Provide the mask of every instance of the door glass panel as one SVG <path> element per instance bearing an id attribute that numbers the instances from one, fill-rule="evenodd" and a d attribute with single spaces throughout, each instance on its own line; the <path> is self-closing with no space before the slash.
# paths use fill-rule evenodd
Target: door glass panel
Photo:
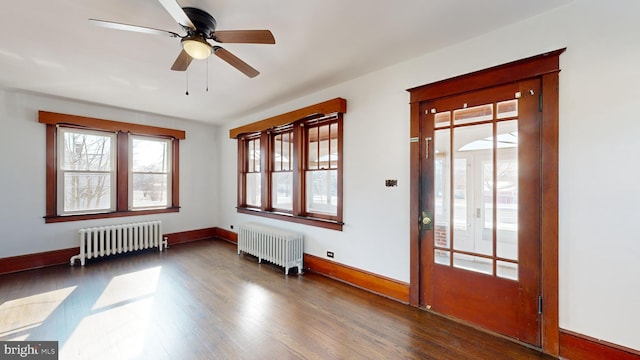
<path id="1" fill-rule="evenodd" d="M 444 129 L 435 131 L 434 150 L 435 155 L 434 166 L 435 207 L 434 222 L 434 239 L 436 247 L 450 248 L 450 232 L 449 228 L 450 216 L 450 165 L 451 161 L 450 156 L 450 129 Z"/>
<path id="2" fill-rule="evenodd" d="M 491 259 L 468 255 L 466 254 L 454 253 L 453 257 L 454 261 L 454 267 L 490 275 L 493 275 L 493 264 Z"/>
<path id="3" fill-rule="evenodd" d="M 441 250 L 435 249 L 434 251 L 434 255 L 435 263 L 443 265 L 450 266 L 450 252 L 448 251 Z"/>
<path id="4" fill-rule="evenodd" d="M 487 104 L 468 108 L 453 110 L 454 125 L 466 124 L 468 123 L 484 121 L 491 120 L 493 119 L 493 104 Z"/>
<path id="5" fill-rule="evenodd" d="M 451 112 L 449 111 L 445 112 L 436 113 L 435 116 L 435 127 L 437 128 L 449 126 L 451 122 Z"/>
<path id="6" fill-rule="evenodd" d="M 434 263 L 492 275 L 518 281 L 518 100 L 508 100 L 500 102 L 433 114 L 435 127 L 434 136 Z"/>
<path id="7" fill-rule="evenodd" d="M 497 118 L 502 119 L 512 117 L 518 117 L 518 103 L 517 99 L 513 99 L 515 100 L 510 100 L 497 103 Z"/>
<path id="8" fill-rule="evenodd" d="M 518 260 L 518 149 L 517 128 L 518 124 L 517 120 L 512 120 L 497 123 L 497 130 L 498 148 L 496 152 L 497 175 L 496 188 L 496 228 L 497 256 L 505 259 Z"/>
<path id="9" fill-rule="evenodd" d="M 485 217 L 491 218 L 493 203 L 493 151 L 492 147 L 470 148 L 466 145 L 491 137 L 493 132 L 493 125 L 485 124 L 454 128 L 454 149 L 456 149 L 454 157 L 453 193 L 454 201 L 454 234 L 453 241 L 454 249 L 486 255 L 493 255 L 493 237 L 491 221 L 486 222 Z"/>
<path id="10" fill-rule="evenodd" d="M 513 263 L 502 261 L 497 261 L 496 271 L 498 277 L 514 280 L 518 280 L 518 263 Z"/>

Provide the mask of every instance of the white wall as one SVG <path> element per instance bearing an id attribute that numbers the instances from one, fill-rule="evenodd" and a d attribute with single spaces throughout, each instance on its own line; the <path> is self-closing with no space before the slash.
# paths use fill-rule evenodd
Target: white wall
<path id="1" fill-rule="evenodd" d="M 0 121 L 3 131 L 3 138 L 0 142 L 0 165 L 2 172 L 0 179 L 0 227 L 2 234 L 0 238 L 0 258 L 74 247 L 78 246 L 77 229 L 85 227 L 157 219 L 163 220 L 163 233 L 169 233 L 215 226 L 217 208 L 218 170 L 216 148 L 214 144 L 218 130 L 214 127 L 194 122 L 53 98 L 4 90 L 0 90 Z M 38 110 L 48 111 L 185 130 L 187 138 L 180 143 L 180 212 L 176 213 L 97 220 L 45 224 L 43 217 L 45 213 L 45 125 L 38 123 Z"/>
<path id="2" fill-rule="evenodd" d="M 409 97 L 405 89 L 557 49 L 567 47 L 567 52 L 561 56 L 560 93 L 560 241 L 560 324 L 562 328 L 640 350 L 640 286 L 640 233 L 637 228 L 637 205 L 640 201 L 640 166 L 638 162 L 640 148 L 637 100 L 640 96 L 640 47 L 638 43 L 640 2 L 629 0 L 579 0 L 565 7 L 470 40 L 243 118 L 224 128 L 218 133 L 221 171 L 221 188 L 218 226 L 227 228 L 245 221 L 257 221 L 285 226 L 306 234 L 305 252 L 323 257 L 328 249 L 335 252 L 335 261 L 402 281 L 409 282 L 409 200 L 414 194 L 409 194 Z M 236 213 L 236 142 L 228 138 L 228 129 L 329 99 L 343 96 L 348 102 L 344 135 L 344 232 L 331 231 L 271 220 Z M 384 188 L 384 179 L 398 179 L 398 188 Z"/>

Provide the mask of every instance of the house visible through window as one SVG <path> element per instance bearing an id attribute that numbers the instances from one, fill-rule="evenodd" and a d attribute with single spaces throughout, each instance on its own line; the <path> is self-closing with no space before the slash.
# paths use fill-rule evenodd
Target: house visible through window
<path id="1" fill-rule="evenodd" d="M 178 180 L 178 150 L 179 140 L 186 138 L 183 131 L 40 111 L 39 122 L 46 124 L 47 155 L 46 222 L 56 222 L 149 214 L 179 211 Z"/>

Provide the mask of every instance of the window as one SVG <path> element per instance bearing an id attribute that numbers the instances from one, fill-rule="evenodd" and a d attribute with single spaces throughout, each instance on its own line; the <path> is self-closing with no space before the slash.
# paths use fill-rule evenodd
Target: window
<path id="1" fill-rule="evenodd" d="M 246 188 L 246 205 L 252 207 L 260 207 L 261 203 L 261 171 L 260 160 L 261 156 L 260 141 L 260 137 L 248 139 L 246 142 L 247 144 L 247 159 Z"/>
<path id="2" fill-rule="evenodd" d="M 305 143 L 307 150 L 305 160 L 306 167 L 305 168 L 306 190 L 305 202 L 306 212 L 319 217 L 333 217 L 337 216 L 338 198 L 338 161 L 340 157 L 340 151 L 338 139 L 338 121 L 328 121 L 305 127 Z"/>
<path id="3" fill-rule="evenodd" d="M 283 128 L 248 134 L 239 138 L 240 192 L 238 210 L 244 212 L 268 216 L 325 227 L 340 229 L 342 224 L 341 187 L 341 133 L 342 115 L 338 114 L 318 119 L 298 121 Z M 265 165 L 261 166 L 262 157 L 266 158 Z"/>
<path id="4" fill-rule="evenodd" d="M 70 128 L 60 128 L 58 132 L 59 137 L 58 142 L 59 146 L 58 153 L 58 184 L 59 214 L 63 215 L 115 211 L 115 194 L 112 190 L 116 183 L 115 150 L 115 133 L 110 133 L 82 130 Z"/>
<path id="5" fill-rule="evenodd" d="M 130 157 L 132 165 L 129 178 L 129 193 L 130 207 L 132 210 L 149 208 L 160 208 L 169 206 L 171 197 L 171 140 L 159 138 L 135 136 L 132 134 L 130 146 Z"/>
<path id="6" fill-rule="evenodd" d="M 46 211 L 46 223 L 114 217 L 129 216 L 179 211 L 178 182 L 178 158 L 179 140 L 186 138 L 183 131 L 40 111 L 39 122 L 46 124 L 47 158 Z"/>
<path id="7" fill-rule="evenodd" d="M 230 130 L 230 138 L 238 138 L 238 212 L 294 222 L 336 230 L 342 230 L 342 131 L 343 115 L 346 111 L 346 100 L 339 98 L 331 100 Z"/>
<path id="8" fill-rule="evenodd" d="M 272 151 L 271 152 L 272 169 L 271 190 L 271 203 L 274 211 L 292 212 L 293 206 L 293 131 L 289 129 L 285 131 L 273 133 L 271 136 Z"/>

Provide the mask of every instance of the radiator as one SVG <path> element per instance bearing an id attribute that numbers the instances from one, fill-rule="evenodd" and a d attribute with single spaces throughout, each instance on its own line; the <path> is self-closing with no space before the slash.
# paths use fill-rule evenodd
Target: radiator
<path id="1" fill-rule="evenodd" d="M 302 275 L 303 263 L 303 237 L 300 233 L 284 230 L 255 223 L 246 223 L 239 226 L 238 241 L 238 254 L 246 253 L 257 257 L 259 262 L 265 260 L 280 266 L 284 267 L 285 274 L 288 274 L 289 268 L 298 267 L 298 273 Z"/>
<path id="2" fill-rule="evenodd" d="M 87 228 L 79 229 L 80 247 L 80 254 L 70 257 L 70 265 L 74 265 L 75 260 L 79 259 L 83 267 L 86 259 L 101 257 L 130 252 L 157 247 L 161 251 L 166 247 L 166 243 L 163 239 L 161 221 L 143 222 Z"/>

